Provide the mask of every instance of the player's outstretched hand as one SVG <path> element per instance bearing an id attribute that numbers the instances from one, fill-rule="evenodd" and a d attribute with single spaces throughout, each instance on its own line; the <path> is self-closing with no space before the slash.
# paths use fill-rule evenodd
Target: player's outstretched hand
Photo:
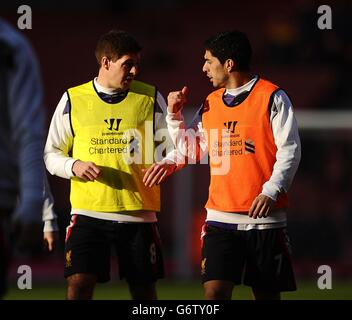
<path id="1" fill-rule="evenodd" d="M 57 231 L 52 231 L 48 232 L 44 232 L 43 236 L 44 248 L 46 251 L 50 253 L 54 251 L 57 245 L 58 239 L 59 241 L 59 232 Z"/>
<path id="2" fill-rule="evenodd" d="M 147 187 L 153 187 L 154 185 L 158 185 L 163 182 L 166 178 L 174 172 L 176 168 L 176 164 L 170 161 L 162 161 L 164 162 L 155 163 L 151 165 L 152 166 L 147 169 L 141 169 L 144 173 L 143 182 Z"/>
<path id="3" fill-rule="evenodd" d="M 255 219 L 264 217 L 263 218 L 268 216 L 275 203 L 275 201 L 269 197 L 262 194 L 261 194 L 255 198 L 250 209 L 248 213 L 249 217 L 251 217 Z"/>
<path id="4" fill-rule="evenodd" d="M 186 102 L 187 101 L 188 89 L 185 85 L 181 91 L 178 91 L 170 92 L 167 99 L 168 101 L 168 111 L 171 113 L 176 113 L 180 110 L 181 110 L 183 106 Z"/>
<path id="5" fill-rule="evenodd" d="M 73 170 L 74 175 L 86 181 L 93 181 L 97 179 L 100 175 L 102 170 L 94 163 L 92 162 L 85 162 L 80 160 L 76 160 L 78 161 L 75 161 L 72 167 L 72 172 Z"/>

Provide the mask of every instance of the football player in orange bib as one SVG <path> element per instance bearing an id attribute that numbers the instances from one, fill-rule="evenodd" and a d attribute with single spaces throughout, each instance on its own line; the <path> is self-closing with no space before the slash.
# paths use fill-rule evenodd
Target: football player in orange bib
<path id="1" fill-rule="evenodd" d="M 255 299 L 280 299 L 280 292 L 296 290 L 295 280 L 290 258 L 290 245 L 286 229 L 288 200 L 287 193 L 297 170 L 301 156 L 300 141 L 292 104 L 285 91 L 273 83 L 249 72 L 252 50 L 247 35 L 238 31 L 228 31 L 217 34 L 206 41 L 203 70 L 215 89 L 206 99 L 196 114 L 190 126 L 186 127 L 181 111 L 189 92 L 187 87 L 169 94 L 167 122 L 170 135 L 175 145 L 182 154 L 189 159 L 204 161 L 204 155 L 208 153 L 211 172 L 208 201 L 205 206 L 207 213 L 206 220 L 202 230 L 202 256 L 201 271 L 206 299 L 231 299 L 234 286 L 242 283 L 251 287 Z M 150 168 L 144 180 L 149 181 L 153 180 L 154 170 Z"/>

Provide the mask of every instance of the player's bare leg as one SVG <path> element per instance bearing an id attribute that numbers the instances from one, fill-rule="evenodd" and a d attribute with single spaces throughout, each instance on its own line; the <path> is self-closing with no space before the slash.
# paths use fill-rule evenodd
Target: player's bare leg
<path id="1" fill-rule="evenodd" d="M 206 300 L 231 300 L 234 283 L 230 281 L 216 280 L 212 280 L 205 282 L 203 285 L 205 297 Z"/>
<path id="2" fill-rule="evenodd" d="M 157 300 L 156 285 L 156 283 L 136 284 L 128 283 L 130 292 L 133 300 Z"/>
<path id="3" fill-rule="evenodd" d="M 261 290 L 256 289 L 252 288 L 252 293 L 255 300 L 280 300 L 281 298 L 280 292 L 273 292 Z"/>
<path id="4" fill-rule="evenodd" d="M 93 295 L 94 290 L 97 279 L 96 275 L 88 274 L 77 273 L 77 274 L 72 275 L 67 278 L 67 289 L 66 300 L 91 300 Z"/>

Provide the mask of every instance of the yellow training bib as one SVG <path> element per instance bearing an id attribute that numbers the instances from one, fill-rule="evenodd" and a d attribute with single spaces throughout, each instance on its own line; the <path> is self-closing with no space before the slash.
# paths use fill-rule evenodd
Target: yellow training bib
<path id="1" fill-rule="evenodd" d="M 93 162 L 102 169 L 102 175 L 94 182 L 86 182 L 74 176 L 71 180 L 71 192 L 70 197 L 72 208 L 82 209 L 105 212 L 113 212 L 143 210 L 160 211 L 160 189 L 158 185 L 151 188 L 145 187 L 142 181 L 143 175 L 142 169 L 147 167 L 153 162 L 154 150 L 154 122 L 153 124 L 156 88 L 147 84 L 134 80 L 126 97 L 120 103 L 108 103 L 101 99 L 94 88 L 93 80 L 85 84 L 68 89 L 68 95 L 71 103 L 70 118 L 74 137 L 72 153 L 73 158 Z"/>

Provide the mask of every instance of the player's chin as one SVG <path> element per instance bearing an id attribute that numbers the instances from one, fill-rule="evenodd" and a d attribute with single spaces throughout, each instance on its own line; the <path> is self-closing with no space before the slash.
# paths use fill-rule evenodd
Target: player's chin
<path id="1" fill-rule="evenodd" d="M 211 81 L 213 82 L 211 82 L 213 87 L 216 89 L 221 87 L 218 83 Z"/>
<path id="2" fill-rule="evenodd" d="M 218 88 L 218 84 L 213 78 L 209 78 L 210 83 L 211 83 L 214 88 Z"/>

